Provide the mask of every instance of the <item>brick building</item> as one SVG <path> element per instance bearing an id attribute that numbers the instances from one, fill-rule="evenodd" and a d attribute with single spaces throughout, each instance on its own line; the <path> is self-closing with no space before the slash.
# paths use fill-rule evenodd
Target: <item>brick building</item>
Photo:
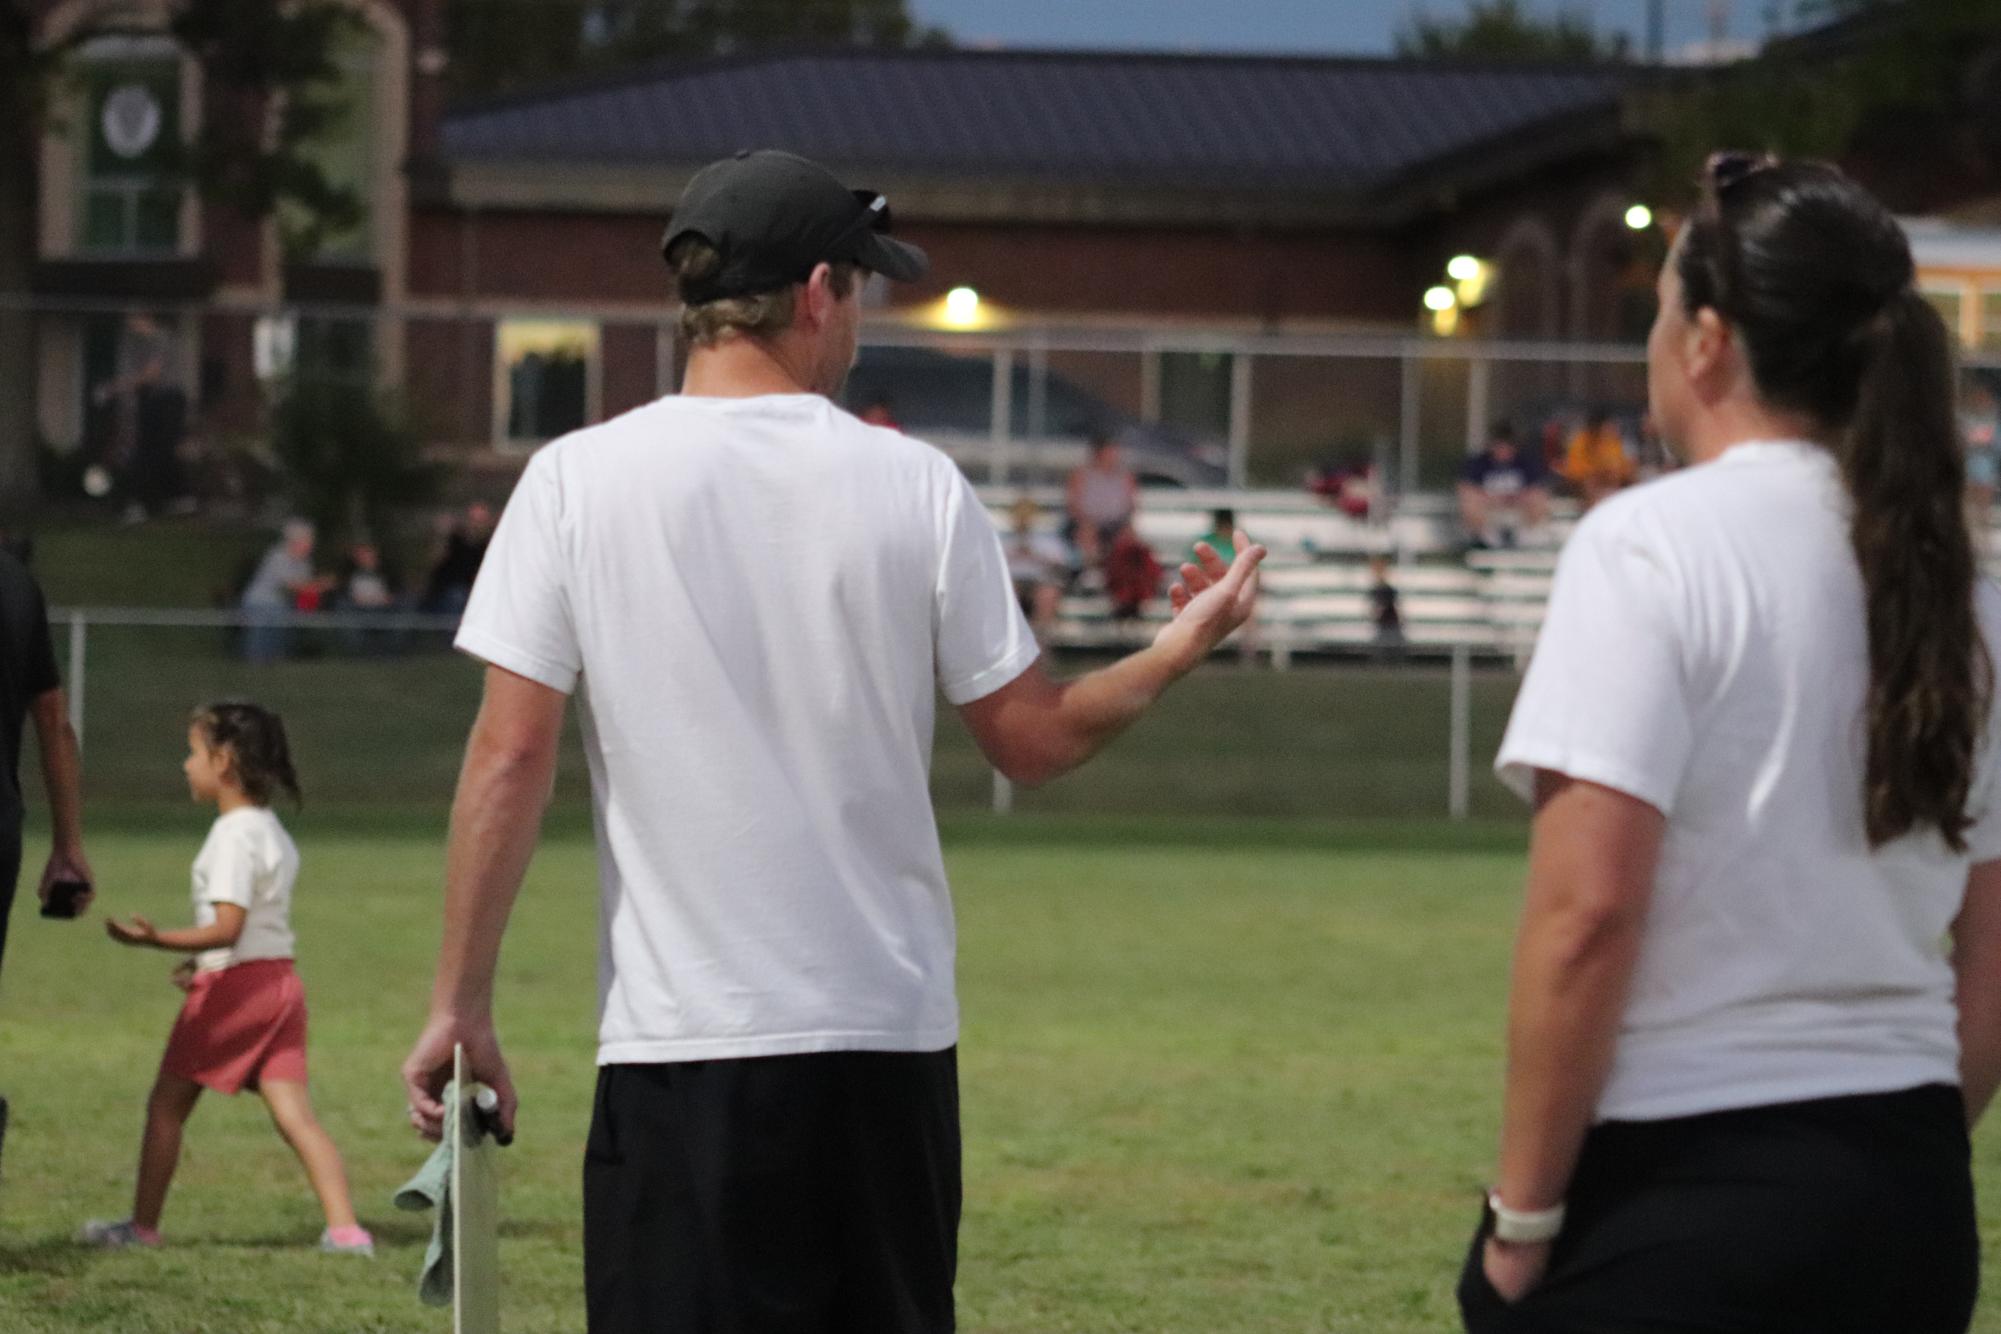
<path id="1" fill-rule="evenodd" d="M 1625 240 L 1632 147 L 1619 110 L 1626 72 L 1605 68 L 1465 67 L 1380 60 L 967 51 L 784 53 L 661 67 L 453 110 L 443 125 L 444 191 L 418 207 L 412 290 L 503 323 L 500 337 L 467 337 L 443 327 L 421 372 L 431 399 L 461 405 L 454 433 L 505 442 L 509 368 L 485 357 L 526 357 L 534 338 L 564 339 L 588 361 L 588 410 L 609 413 L 655 392 L 667 363 L 653 330 L 669 297 L 656 246 L 667 207 L 699 164 L 748 146 L 782 146 L 807 154 L 888 195 L 899 232 L 927 248 L 935 261 L 929 284 L 872 292 L 878 323 L 934 323 L 947 288 L 972 287 L 1003 326 L 1293 332 L 1417 332 L 1423 294 L 1460 249 L 1500 261 L 1483 332 L 1541 338 L 1615 336 L 1615 302 L 1595 290 L 1621 280 L 1620 260 L 1598 258 Z M 1099 393 L 1146 410 L 1228 393 L 1229 368 L 1171 355 L 1074 371 Z"/>
<path id="2" fill-rule="evenodd" d="M 1621 109 L 1631 71 L 1608 67 L 1468 66 L 1388 60 L 964 51 L 784 53 L 676 64 L 449 110 L 443 102 L 442 0 L 347 0 L 367 22 L 342 55 L 353 97 L 321 160 L 367 200 L 363 224 L 301 253 L 284 217 L 256 224 L 161 183 L 161 145 L 211 113 L 199 69 L 163 36 L 159 0 L 132 0 L 126 30 L 85 43 L 43 146 L 38 301 L 40 427 L 58 449 L 89 441 L 96 387 L 116 373 L 129 309 L 155 310 L 172 335 L 177 368 L 211 420 L 227 430 L 254 430 L 264 381 L 290 367 L 373 380 L 401 392 L 435 441 L 475 454 L 516 454 L 552 433 L 645 401 L 673 383 L 672 299 L 656 247 L 669 204 L 698 165 L 745 146 L 791 147 L 889 194 L 899 230 L 932 252 L 934 280 L 911 291 L 871 291 L 878 325 L 931 324 L 947 287 L 976 288 L 989 315 L 1018 328 L 1193 329 L 1271 333 L 1417 332 L 1423 295 L 1460 251 L 1490 258 L 1493 285 L 1474 331 L 1524 339 L 1599 339 L 1633 335 L 1633 241 L 1623 222 L 1640 151 Z M 1080 374 L 1094 392 L 1148 411 L 1228 400 L 1231 370 L 1213 358 L 1162 353 Z M 90 4 L 46 3 L 45 35 L 64 37 Z"/>
<path id="3" fill-rule="evenodd" d="M 69 73 L 46 117 L 40 164 L 39 260 L 33 283 L 40 307 L 38 403 L 42 434 L 59 449 L 74 446 L 92 430 L 96 387 L 117 374 L 128 311 L 152 311 L 167 330 L 180 378 L 222 422 L 247 429 L 257 421 L 260 343 L 266 370 L 302 354 L 393 384 L 402 381 L 407 341 L 392 321 L 332 320 L 262 316 L 290 303 L 316 303 L 358 314 L 400 306 L 410 291 L 410 239 L 422 180 L 434 170 L 442 111 L 442 0 L 345 0 L 362 20 L 337 54 L 349 94 L 337 123 L 316 151 L 330 180 L 354 190 L 365 204 L 360 224 L 301 249 L 286 216 L 260 222 L 162 182 L 169 146 L 208 116 L 235 114 L 205 87 L 201 67 L 164 34 L 168 8 L 158 0 L 132 0 L 109 8 L 98 0 L 44 0 L 42 39 L 75 42 L 86 21 L 93 32 L 69 56 Z"/>

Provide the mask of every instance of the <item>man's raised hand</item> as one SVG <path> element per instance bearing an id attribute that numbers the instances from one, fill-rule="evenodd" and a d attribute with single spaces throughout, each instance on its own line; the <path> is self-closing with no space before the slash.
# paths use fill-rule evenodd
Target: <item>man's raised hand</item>
<path id="1" fill-rule="evenodd" d="M 1269 553 L 1264 546 L 1252 544 L 1241 528 L 1234 533 L 1236 559 L 1227 565 L 1217 551 L 1206 542 L 1196 543 L 1196 560 L 1180 566 L 1180 581 L 1169 591 L 1174 616 L 1155 639 L 1156 646 L 1171 651 L 1190 669 L 1253 615 L 1259 590 L 1258 568 Z"/>

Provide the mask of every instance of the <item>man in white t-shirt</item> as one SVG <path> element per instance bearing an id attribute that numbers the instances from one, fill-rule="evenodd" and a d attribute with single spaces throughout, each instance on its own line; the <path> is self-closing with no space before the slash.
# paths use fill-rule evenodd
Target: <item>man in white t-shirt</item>
<path id="1" fill-rule="evenodd" d="M 694 177 L 663 245 L 679 281 L 691 353 L 683 392 L 548 446 L 531 461 L 501 519 L 457 643 L 490 666 L 456 801 L 447 872 L 446 931 L 429 1022 L 404 1068 L 415 1123 L 436 1135 L 452 1045 L 461 1042 L 511 1127 L 516 1099 L 490 1014 L 493 971 L 506 918 L 536 840 L 568 696 L 577 692 L 594 793 L 601 884 L 600 1077 L 586 1161 L 586 1278 L 591 1330 L 923 1333 L 950 1331 L 960 1193 L 953 918 L 927 786 L 935 697 L 942 691 L 1002 773 L 1035 784 L 1083 763 L 1249 616 L 1262 552 L 1240 539 L 1233 566 L 1208 552 L 1173 595 L 1178 614 L 1150 648 L 1072 683 L 1045 676 L 993 524 L 955 465 L 934 449 L 833 406 L 856 352 L 862 274 L 912 281 L 926 271 L 923 252 L 889 238 L 886 203 L 791 155 L 761 151 L 714 164 Z"/>

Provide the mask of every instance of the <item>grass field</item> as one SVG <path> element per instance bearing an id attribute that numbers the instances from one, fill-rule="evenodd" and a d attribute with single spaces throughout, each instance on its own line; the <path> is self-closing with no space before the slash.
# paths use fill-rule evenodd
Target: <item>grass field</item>
<path id="1" fill-rule="evenodd" d="M 1450 1288 L 1491 1156 L 1498 1101 L 1501 1006 L 1524 832 L 1518 807 L 1486 774 L 1515 684 L 1505 672 L 1481 675 L 1473 696 L 1474 824 L 1445 824 L 1448 683 L 1436 669 L 1356 667 L 1275 674 L 1219 664 L 1187 682 L 1083 773 L 1021 797 L 1012 820 L 986 817 L 990 774 L 948 710 L 941 714 L 933 775 L 960 912 L 967 1207 L 962 1238 L 961 1327 L 977 1334 L 1306 1331 L 1388 1334 L 1457 1328 Z M 18 906 L 0 1002 L 0 1085 L 15 1115 L 0 1176 L 0 1330 L 6 1334 L 444 1331 L 450 1320 L 413 1296 L 429 1219 L 395 1213 L 388 1199 L 426 1154 L 405 1126 L 395 1071 L 420 1019 L 436 940 L 444 813 L 478 689 L 478 669 L 440 649 L 368 659 L 327 640 L 310 659 L 259 670 L 234 660 L 216 633 L 97 628 L 88 636 L 86 770 L 103 907 L 183 921 L 188 867 L 207 820 L 184 800 L 178 772 L 185 712 L 203 698 L 250 694 L 288 717 L 311 804 L 290 820 L 307 858 L 296 914 L 313 1017 L 315 1094 L 382 1251 L 373 1265 L 312 1252 L 320 1222 L 303 1178 L 253 1100 L 210 1099 L 195 1114 L 161 1252 L 98 1256 L 68 1241 L 81 1219 L 126 1211 L 143 1097 L 176 1005 L 167 956 L 116 948 L 96 925 L 46 924 Z M 581 761 L 572 736 L 550 825 L 503 960 L 501 1022 L 525 1101 L 520 1141 L 506 1153 L 505 1312 L 516 1334 L 581 1331 L 580 1160 L 590 1094 L 595 900 Z M 43 558 L 57 602 L 201 602 L 217 558 L 205 535 L 53 535 Z M 1989 1137 L 1977 1149 L 1985 1198 L 2001 1199 L 2001 1149 Z M 1975 1327 L 2001 1334 L 2001 1297 Z"/>
<path id="2" fill-rule="evenodd" d="M 1505 956 L 1520 871 L 1520 827 L 960 817 L 945 826 L 960 912 L 967 1207 L 962 1240 L 961 1327 L 986 1334 L 1074 1331 L 1433 1331 L 1454 1327 L 1451 1282 L 1488 1162 L 1496 1114 Z M 67 1242 L 79 1220 L 125 1209 L 142 1099 L 175 1005 L 166 956 L 116 948 L 93 923 L 47 924 L 19 911 L 0 1003 L 0 1083 L 15 1105 L 0 1191 L 0 1330 L 31 1332 L 443 1331 L 449 1320 L 413 1298 L 427 1220 L 391 1210 L 389 1196 L 425 1153 L 404 1126 L 395 1069 L 419 1019 L 437 930 L 437 842 L 324 816 L 301 834 L 307 863 L 296 912 L 313 1014 L 315 1092 L 383 1249 L 373 1264 L 313 1253 L 319 1220 L 301 1175 L 251 1099 L 211 1099 L 196 1112 L 160 1252 L 98 1256 Z M 590 846 L 573 828 L 550 838 L 533 869 L 503 963 L 501 1022 L 525 1100 L 520 1141 L 505 1156 L 505 1307 L 512 1331 L 580 1331 L 579 1170 L 590 1088 L 593 914 Z M 202 817 L 194 811 L 100 831 L 92 844 L 107 907 L 179 920 Z M 1978 1155 L 1986 1199 L 2001 1198 L 2001 1142 L 1984 1137 Z M 2001 1301 L 1989 1301 L 1977 1328 L 2001 1331 Z"/>
<path id="3" fill-rule="evenodd" d="M 93 804 L 177 809 L 185 717 L 196 702 L 222 696 L 250 696 L 280 710 L 288 720 L 310 807 L 442 818 L 478 699 L 480 670 L 434 637 L 394 657 L 358 656 L 329 639 L 321 655 L 266 667 L 251 666 L 229 655 L 222 632 L 99 626 L 88 632 L 84 685 L 87 788 Z M 1188 811 L 1260 818 L 1407 818 L 1445 813 L 1449 746 L 1449 681 L 1438 666 L 1314 666 L 1281 673 L 1219 661 L 1179 686 L 1127 736 L 1090 766 L 1041 790 L 1019 794 L 1018 810 L 1038 814 L 1176 816 Z M 1512 673 L 1490 669 L 1475 676 L 1472 714 L 1473 812 L 1490 818 L 1518 818 L 1520 807 L 1483 769 L 1498 745 L 1516 683 Z M 991 773 L 951 710 L 941 706 L 933 768 L 933 794 L 942 810 L 980 810 L 991 798 Z M 561 806 L 582 809 L 587 782 L 573 729 L 557 796 Z M 1080 661 L 1058 664 L 1059 674 L 1091 665 Z"/>

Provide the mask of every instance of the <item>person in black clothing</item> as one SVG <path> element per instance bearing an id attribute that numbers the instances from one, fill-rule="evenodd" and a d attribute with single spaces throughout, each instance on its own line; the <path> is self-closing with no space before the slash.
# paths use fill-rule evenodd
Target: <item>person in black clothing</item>
<path id="1" fill-rule="evenodd" d="M 447 534 L 443 553 L 431 572 L 424 595 L 422 610 L 440 614 L 456 614 L 463 611 L 491 540 L 495 522 L 491 507 L 481 502 L 475 502 L 468 506 L 462 521 L 454 525 Z"/>
<path id="2" fill-rule="evenodd" d="M 1369 595 L 1375 646 L 1380 650 L 1400 652 L 1406 644 L 1401 614 L 1399 592 L 1389 578 L 1389 561 L 1377 555 L 1369 560 L 1371 583 Z"/>
<path id="3" fill-rule="evenodd" d="M 0 959 L 4 958 L 7 922 L 16 888 L 22 853 L 23 796 L 18 780 L 19 758 L 26 723 L 31 717 L 37 732 L 50 813 L 53 849 L 41 877 L 39 895 L 46 903 L 52 884 L 65 880 L 91 882 L 81 831 L 80 759 L 54 657 L 43 594 L 25 567 L 11 555 L 0 551 Z M 88 894 L 80 897 L 78 912 L 88 905 Z"/>

